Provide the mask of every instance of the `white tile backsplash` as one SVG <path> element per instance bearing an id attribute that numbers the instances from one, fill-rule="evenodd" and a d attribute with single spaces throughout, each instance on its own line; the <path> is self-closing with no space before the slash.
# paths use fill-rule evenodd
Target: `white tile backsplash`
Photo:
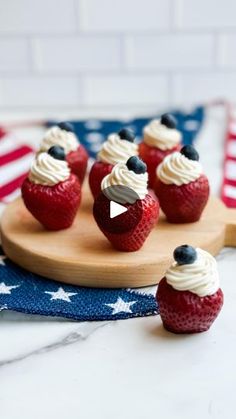
<path id="1" fill-rule="evenodd" d="M 16 73 L 27 72 L 29 68 L 30 56 L 29 46 L 26 40 L 22 40 L 15 38 L 13 39 L 9 38 L 5 38 L 0 36 L 0 72 L 13 73 L 18 74 Z"/>
<path id="2" fill-rule="evenodd" d="M 235 28 L 236 23 L 235 16 L 236 7 L 235 0 L 175 0 L 177 3 L 177 9 L 176 14 L 178 15 L 176 20 L 179 28 L 182 29 L 186 28 L 189 29 L 214 29 L 231 28 Z"/>
<path id="3" fill-rule="evenodd" d="M 28 107 L 35 106 L 33 107 L 62 106 L 76 106 L 80 101 L 80 94 L 79 83 L 76 78 L 68 77 L 45 77 L 41 78 L 33 77 L 16 77 L 12 78 L 8 77 L 3 79 L 2 78 L 0 91 L 2 91 L 2 99 L 3 107 L 7 106 L 16 107 Z"/>
<path id="4" fill-rule="evenodd" d="M 28 34 L 40 33 L 44 34 L 59 33 L 70 33 L 75 31 L 76 27 L 76 21 L 74 0 L 0 0 L 0 33 L 15 34 L 15 33 Z"/>
<path id="5" fill-rule="evenodd" d="M 81 25 L 81 29 L 87 32 L 96 32 L 94 31 L 105 33 L 123 32 L 123 33 L 135 31 L 136 32 L 161 30 L 170 28 L 170 0 L 77 0 L 79 4 L 79 12 Z"/>
<path id="6" fill-rule="evenodd" d="M 219 59 L 219 63 L 220 67 L 225 68 L 236 68 L 236 56 L 235 52 L 236 46 L 236 33 L 230 33 L 226 34 L 221 34 L 219 40 L 219 56 L 218 54 Z"/>
<path id="7" fill-rule="evenodd" d="M 174 76 L 173 85 L 172 98 L 172 102 L 178 105 L 183 103 L 190 104 L 209 101 L 213 101 L 217 99 L 228 99 L 235 102 L 236 94 L 236 72 L 220 72 L 222 73 L 210 72 L 206 73 L 198 72 L 194 74 L 179 74 Z"/>
<path id="8" fill-rule="evenodd" d="M 85 88 L 85 95 L 88 105 L 123 105 L 121 104 L 130 105 L 136 105 L 161 104 L 165 105 L 168 100 L 168 87 L 167 78 L 163 75 L 151 75 L 147 76 L 145 75 L 141 76 L 133 75 L 120 75 L 118 76 L 103 76 L 87 77 Z"/>
<path id="9" fill-rule="evenodd" d="M 121 65 L 121 42 L 119 37 L 93 36 L 79 36 L 75 37 L 42 39 L 36 39 L 34 42 L 34 49 L 35 69 L 43 73 L 51 72 L 56 73 L 74 73 L 82 71 L 91 71 L 93 72 L 105 70 L 119 70 Z"/>
<path id="10" fill-rule="evenodd" d="M 209 68 L 213 65 L 214 53 L 214 39 L 212 35 L 195 35 L 189 34 L 185 35 L 177 34 L 172 34 L 170 35 L 132 36 L 128 41 L 129 45 L 128 64 L 129 67 L 134 69 L 172 69 L 170 70 L 181 69 Z"/>
<path id="11" fill-rule="evenodd" d="M 61 0 L 0 0 L 0 111 L 15 109 L 74 108 L 108 106 L 110 110 L 118 106 L 127 106 L 150 107 L 161 106 L 166 107 L 178 104 L 196 103 L 221 97 L 236 101 L 236 57 L 235 53 L 236 37 L 236 0 Z"/>

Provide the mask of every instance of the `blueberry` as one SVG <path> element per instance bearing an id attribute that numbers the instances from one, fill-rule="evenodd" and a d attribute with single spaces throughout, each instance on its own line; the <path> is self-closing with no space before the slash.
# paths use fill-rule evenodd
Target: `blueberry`
<path id="1" fill-rule="evenodd" d="M 118 134 L 121 140 L 125 140 L 130 142 L 134 142 L 135 136 L 134 132 L 132 130 L 125 128 L 121 129 L 118 133 Z"/>
<path id="2" fill-rule="evenodd" d="M 147 167 L 145 163 L 139 158 L 136 156 L 131 156 L 126 163 L 128 169 L 133 171 L 137 174 L 141 174 L 146 173 L 147 169 Z"/>
<path id="3" fill-rule="evenodd" d="M 177 122 L 174 116 L 170 114 L 166 113 L 161 116 L 161 124 L 162 124 L 171 129 L 172 129 L 176 128 Z"/>
<path id="4" fill-rule="evenodd" d="M 59 124 L 58 122 L 58 127 L 63 130 L 70 132 L 74 132 L 74 128 L 72 124 L 68 122 L 60 122 Z"/>
<path id="5" fill-rule="evenodd" d="M 195 148 L 194 147 L 190 145 L 187 145 L 183 147 L 180 152 L 186 157 L 191 160 L 193 160 L 198 161 L 199 159 L 199 155 Z"/>
<path id="6" fill-rule="evenodd" d="M 174 250 L 174 258 L 178 265 L 191 264 L 197 259 L 197 254 L 196 249 L 191 246 L 187 245 L 183 245 L 178 247 Z"/>
<path id="7" fill-rule="evenodd" d="M 53 145 L 55 146 L 50 147 L 48 151 L 48 154 L 54 158 L 55 159 L 61 160 L 65 160 L 65 152 L 63 147 L 57 145 Z"/>

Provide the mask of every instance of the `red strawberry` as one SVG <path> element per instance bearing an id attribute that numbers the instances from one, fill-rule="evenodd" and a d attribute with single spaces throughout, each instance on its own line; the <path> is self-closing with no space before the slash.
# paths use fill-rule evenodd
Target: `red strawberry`
<path id="1" fill-rule="evenodd" d="M 89 183 L 92 194 L 95 199 L 98 196 L 101 191 L 101 183 L 104 177 L 109 174 L 112 170 L 114 166 L 111 164 L 104 163 L 99 161 L 96 161 L 93 165 L 89 174 Z"/>
<path id="2" fill-rule="evenodd" d="M 78 210 L 81 198 L 81 188 L 77 177 L 72 173 L 68 179 L 53 186 L 46 186 L 33 183 L 28 178 L 23 182 L 22 189 L 22 196 L 26 207 L 37 220 L 48 230 L 58 230 L 65 229 L 71 226 Z"/>
<path id="3" fill-rule="evenodd" d="M 86 173 L 88 158 L 88 154 L 85 148 L 80 144 L 77 150 L 75 151 L 71 151 L 71 152 L 67 154 L 66 159 L 72 172 L 73 173 L 77 176 L 81 184 L 82 184 Z"/>
<path id="4" fill-rule="evenodd" d="M 190 223 L 198 221 L 200 218 L 203 210 L 207 203 L 209 195 L 209 183 L 207 178 L 205 175 L 201 175 L 198 179 L 188 184 L 179 186 L 172 184 L 165 184 L 159 179 L 156 180 L 155 188 L 155 192 L 160 202 L 160 206 L 167 218 L 168 222 L 173 223 Z"/>
<path id="5" fill-rule="evenodd" d="M 118 216 L 111 219 L 110 216 L 110 200 L 101 192 L 95 200 L 93 210 L 94 217 L 99 227 L 103 233 L 116 249 L 123 251 L 135 251 L 141 248 L 142 246 L 158 219 L 159 213 L 159 205 L 158 201 L 148 194 L 144 199 L 138 200 L 133 204 L 124 204 L 128 209 L 128 211 Z"/>
<path id="6" fill-rule="evenodd" d="M 157 167 L 163 160 L 167 155 L 179 150 L 182 147 L 179 145 L 172 149 L 163 151 L 155 147 L 151 147 L 143 142 L 139 145 L 139 155 L 146 164 L 147 165 L 147 169 L 149 176 L 149 187 L 153 189 L 155 184 L 156 178 L 156 169 Z"/>
<path id="7" fill-rule="evenodd" d="M 160 282 L 158 287 L 156 296 L 159 307 L 159 312 L 165 328 L 170 331 L 176 333 L 193 333 L 202 332 L 208 330 L 218 315 L 222 307 L 224 298 L 222 290 L 220 288 L 213 295 L 201 297 L 189 291 L 178 291 L 168 284 L 165 277 Z"/>

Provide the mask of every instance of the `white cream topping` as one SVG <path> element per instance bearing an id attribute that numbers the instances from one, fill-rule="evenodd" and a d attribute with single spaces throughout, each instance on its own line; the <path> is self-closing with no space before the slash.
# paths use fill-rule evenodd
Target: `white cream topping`
<path id="1" fill-rule="evenodd" d="M 76 151 L 78 148 L 79 144 L 78 140 L 76 136 L 73 132 L 71 132 L 64 130 L 57 126 L 54 126 L 48 130 L 45 134 L 40 146 L 40 151 L 48 151 L 50 147 L 55 146 L 53 145 L 58 145 L 64 148 L 66 154 L 70 153 L 72 151 Z"/>
<path id="2" fill-rule="evenodd" d="M 104 142 L 100 151 L 97 156 L 97 159 L 105 163 L 114 165 L 118 163 L 126 163 L 130 156 L 138 156 L 138 148 L 137 144 L 121 139 L 118 134 L 113 133 L 109 135 L 107 141 Z"/>
<path id="3" fill-rule="evenodd" d="M 70 170 L 68 165 L 66 161 L 62 160 L 55 159 L 46 152 L 42 152 L 37 155 L 31 166 L 30 172 L 28 177 L 31 182 L 42 185 L 48 186 L 52 186 L 64 181 L 68 179 L 70 175 Z"/>
<path id="4" fill-rule="evenodd" d="M 195 262 L 191 264 L 179 265 L 175 261 L 172 265 L 167 271 L 165 276 L 168 284 L 178 291 L 189 291 L 201 297 L 213 295 L 219 288 L 219 276 L 217 268 L 217 264 L 215 258 L 207 252 L 199 248 L 196 249 L 197 254 L 197 258 Z"/>
<path id="5" fill-rule="evenodd" d="M 182 137 L 181 132 L 176 129 L 169 128 L 162 124 L 160 120 L 154 118 L 149 124 L 144 127 L 144 142 L 149 146 L 158 148 L 164 151 L 169 150 L 177 146 L 181 141 Z"/>
<path id="6" fill-rule="evenodd" d="M 133 171 L 127 168 L 126 164 L 122 163 L 119 163 L 114 166 L 111 173 L 106 176 L 102 181 L 101 186 L 102 191 L 105 190 L 104 194 L 111 200 L 123 204 L 127 203 L 132 204 L 137 201 L 137 194 L 140 199 L 144 199 L 148 192 L 147 186 L 148 182 L 148 176 L 147 172 L 142 174 L 137 174 Z M 110 188 L 109 187 L 118 185 L 128 187 L 126 188 Z M 132 193 L 133 190 L 136 193 Z M 106 188 L 109 188 L 107 191 Z"/>
<path id="7" fill-rule="evenodd" d="M 202 165 L 197 161 L 189 159 L 179 152 L 175 152 L 166 156 L 162 162 L 157 168 L 157 173 L 156 171 L 158 177 L 163 183 L 168 184 L 174 184 L 178 186 L 189 183 L 196 180 L 200 177 L 203 172 Z"/>

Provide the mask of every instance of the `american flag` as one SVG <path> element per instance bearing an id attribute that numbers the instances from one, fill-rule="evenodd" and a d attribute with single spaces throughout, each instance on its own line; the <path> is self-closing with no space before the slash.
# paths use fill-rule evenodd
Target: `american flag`
<path id="1" fill-rule="evenodd" d="M 226 133 L 225 150 L 225 154 L 223 175 L 222 198 L 223 202 L 229 207 L 236 208 L 236 112 L 233 112 L 233 110 L 230 110 L 228 128 Z"/>
<path id="2" fill-rule="evenodd" d="M 34 154 L 33 149 L 27 145 L 19 145 L 16 137 L 13 132 L 7 132 L 0 129 L 0 201 L 5 204 L 11 201 L 19 194 L 19 190 L 22 183 L 27 174 Z"/>

